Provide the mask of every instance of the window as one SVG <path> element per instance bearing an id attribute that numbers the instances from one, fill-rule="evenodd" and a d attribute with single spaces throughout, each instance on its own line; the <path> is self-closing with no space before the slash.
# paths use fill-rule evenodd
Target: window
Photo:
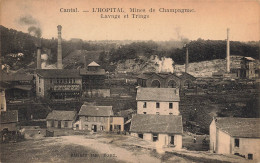
<path id="1" fill-rule="evenodd" d="M 68 123 L 69 122 L 65 121 L 64 127 L 68 127 Z"/>
<path id="2" fill-rule="evenodd" d="M 50 79 L 50 83 L 52 84 L 52 79 Z"/>
<path id="3" fill-rule="evenodd" d="M 143 104 L 143 108 L 146 108 L 147 107 L 147 103 L 145 101 Z"/>
<path id="4" fill-rule="evenodd" d="M 41 78 L 39 76 L 39 83 L 41 83 Z"/>
<path id="5" fill-rule="evenodd" d="M 39 92 L 41 92 L 41 87 L 39 87 Z"/>
<path id="6" fill-rule="evenodd" d="M 143 139 L 143 134 L 138 134 L 138 137 Z"/>
<path id="7" fill-rule="evenodd" d="M 235 147 L 239 147 L 239 139 L 235 139 Z"/>
<path id="8" fill-rule="evenodd" d="M 143 114 L 146 114 L 146 112 L 143 112 Z"/>
<path id="9" fill-rule="evenodd" d="M 169 103 L 169 109 L 172 109 L 173 107 L 173 103 Z"/>
<path id="10" fill-rule="evenodd" d="M 169 115 L 173 115 L 173 113 L 169 113 Z"/>
<path id="11" fill-rule="evenodd" d="M 158 134 L 153 134 L 152 137 L 153 135 L 153 140 L 154 142 L 158 140 Z"/>
<path id="12" fill-rule="evenodd" d="M 100 126 L 100 130 L 103 131 L 103 126 Z"/>
<path id="13" fill-rule="evenodd" d="M 156 112 L 156 115 L 159 115 L 159 112 Z"/>
<path id="14" fill-rule="evenodd" d="M 248 159 L 253 160 L 253 154 L 248 154 Z"/>
<path id="15" fill-rule="evenodd" d="M 156 102 L 156 108 L 160 108 L 160 103 L 158 102 Z"/>

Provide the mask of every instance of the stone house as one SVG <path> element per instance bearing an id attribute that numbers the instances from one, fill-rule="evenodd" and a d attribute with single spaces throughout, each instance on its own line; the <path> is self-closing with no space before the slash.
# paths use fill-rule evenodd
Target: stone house
<path id="1" fill-rule="evenodd" d="M 171 115 L 154 115 L 136 114 L 138 115 L 134 115 L 131 121 L 131 125 L 130 130 L 131 135 L 137 137 L 141 138 L 145 140 L 152 141 L 157 143 L 162 147 L 171 147 L 175 149 L 181 149 L 182 147 L 182 135 L 183 131 L 182 118 L 181 116 Z"/>
<path id="2" fill-rule="evenodd" d="M 124 131 L 124 118 L 122 117 L 114 116 L 113 109 L 112 111 L 112 106 L 99 106 L 87 104 L 83 104 L 78 114 L 79 118 L 78 126 L 75 127 L 79 129 L 80 130 L 87 130 L 95 132 L 100 131 Z"/>
<path id="3" fill-rule="evenodd" d="M 137 94 L 136 98 L 137 104 L 137 114 L 151 114 L 168 115 L 172 114 L 173 115 L 179 115 L 179 103 L 180 99 L 179 94 L 179 89 L 175 88 L 145 88 L 139 87 L 137 90 Z"/>
<path id="4" fill-rule="evenodd" d="M 50 112 L 46 118 L 47 128 L 52 128 L 50 127 L 57 128 L 63 128 L 72 129 L 77 116 L 77 112 L 75 111 L 66 111 L 56 110 L 52 110 L 54 111 Z"/>
<path id="5" fill-rule="evenodd" d="M 225 117 L 215 117 L 210 125 L 210 150 L 217 153 L 222 154 L 231 154 L 238 155 L 244 157 L 248 159 L 256 160 L 260 161 L 260 152 L 259 154 L 260 148 L 260 118 L 245 118 Z"/>
<path id="6" fill-rule="evenodd" d="M 5 111 L 1 112 L 0 119 L 0 130 L 2 131 L 4 129 L 8 129 L 8 131 L 17 131 L 19 129 L 18 118 L 18 110 L 12 110 L 10 111 Z"/>
<path id="7" fill-rule="evenodd" d="M 139 86 L 144 87 L 148 87 L 167 88 L 181 88 L 179 89 L 186 88 L 192 88 L 190 87 L 194 86 L 194 82 L 196 79 L 196 78 L 189 74 L 184 72 L 176 72 L 174 73 L 144 73 L 137 76 L 137 82 Z"/>

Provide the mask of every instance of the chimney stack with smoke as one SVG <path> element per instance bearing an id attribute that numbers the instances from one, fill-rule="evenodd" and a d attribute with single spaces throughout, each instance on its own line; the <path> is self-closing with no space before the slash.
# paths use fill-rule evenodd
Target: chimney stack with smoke
<path id="1" fill-rule="evenodd" d="M 39 47 L 37 47 L 37 69 L 41 69 L 41 48 Z"/>
<path id="2" fill-rule="evenodd" d="M 61 43 L 62 39 L 61 36 L 61 32 L 62 26 L 60 25 L 57 26 L 58 32 L 58 42 L 57 57 L 57 69 L 62 69 L 63 65 L 62 67 L 62 48 Z"/>
<path id="3" fill-rule="evenodd" d="M 229 35 L 229 28 L 227 28 L 227 49 L 226 53 L 227 57 L 226 55 L 227 66 L 226 64 L 227 68 L 226 66 L 227 70 L 226 70 L 228 74 L 230 71 L 230 50 Z"/>
<path id="4" fill-rule="evenodd" d="M 188 73 L 189 61 L 189 55 L 188 50 L 188 46 L 186 44 L 186 57 L 185 68 L 185 72 Z"/>

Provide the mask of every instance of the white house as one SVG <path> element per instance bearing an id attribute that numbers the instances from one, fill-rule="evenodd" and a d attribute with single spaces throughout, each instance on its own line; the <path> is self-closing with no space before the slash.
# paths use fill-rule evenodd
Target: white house
<path id="1" fill-rule="evenodd" d="M 218 117 L 214 118 L 210 126 L 210 150 L 217 153 L 222 154 L 232 154 L 239 155 L 248 159 L 256 160 L 260 161 L 260 118 L 244 118 L 224 117 Z"/>
<path id="2" fill-rule="evenodd" d="M 131 135 L 137 137 L 141 138 L 145 140 L 156 142 L 162 147 L 171 147 L 175 149 L 181 149 L 182 147 L 182 132 L 183 134 L 182 118 L 181 116 L 171 115 L 155 115 L 141 114 L 137 114 L 132 117 L 131 121 L 131 125 L 130 129 Z"/>
<path id="3" fill-rule="evenodd" d="M 180 99 L 179 94 L 179 89 L 175 88 L 145 88 L 139 87 L 137 90 L 137 94 L 136 98 L 137 102 L 137 114 L 149 114 L 168 115 L 179 115 L 179 103 Z"/>

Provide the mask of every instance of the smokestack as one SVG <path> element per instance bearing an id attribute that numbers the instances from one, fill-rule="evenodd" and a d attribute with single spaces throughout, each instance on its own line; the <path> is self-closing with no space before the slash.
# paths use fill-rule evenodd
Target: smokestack
<path id="1" fill-rule="evenodd" d="M 37 69 L 41 69 L 41 48 L 39 47 L 37 47 Z"/>
<path id="2" fill-rule="evenodd" d="M 188 50 L 188 46 L 186 44 L 186 57 L 185 68 L 185 72 L 188 73 L 189 61 L 189 55 Z"/>
<path id="3" fill-rule="evenodd" d="M 227 73 L 231 72 L 230 71 L 230 50 L 229 37 L 229 28 L 227 28 L 227 49 L 226 53 L 227 57 L 226 55 L 227 66 L 226 64 L 227 68 L 226 66 L 227 70 Z"/>
<path id="4" fill-rule="evenodd" d="M 87 66 L 86 55 L 85 57 L 84 55 L 84 67 L 86 70 Z"/>
<path id="5" fill-rule="evenodd" d="M 62 26 L 60 25 L 57 26 L 58 32 L 58 42 L 57 57 L 57 69 L 62 69 L 63 65 L 62 67 L 62 50 L 61 41 L 62 43 L 61 32 Z"/>

